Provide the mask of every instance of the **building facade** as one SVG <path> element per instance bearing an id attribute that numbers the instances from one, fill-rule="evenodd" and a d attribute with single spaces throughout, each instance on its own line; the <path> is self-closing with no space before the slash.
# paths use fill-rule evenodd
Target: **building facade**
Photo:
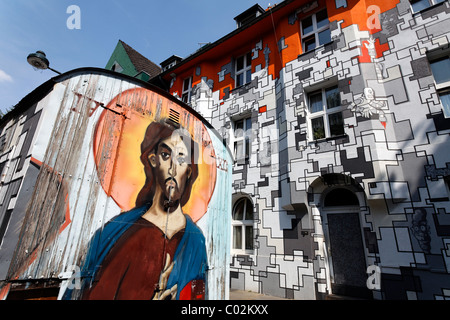
<path id="1" fill-rule="evenodd" d="M 230 238 L 228 227 L 231 219 L 231 154 L 221 138 L 199 114 L 164 91 L 136 78 L 99 68 L 83 68 L 70 71 L 49 80 L 21 100 L 0 122 L 0 169 L 2 173 L 0 189 L 0 299 L 48 299 L 143 300 L 172 298 L 182 300 L 227 299 L 229 290 Z M 170 213 L 163 221 L 154 218 Z"/>
<path id="2" fill-rule="evenodd" d="M 346 0 L 287 0 L 265 10 L 257 5 L 236 18 L 238 29 L 165 69 L 158 79 L 164 79 L 171 94 L 188 103 L 211 123 L 234 153 L 231 267 L 230 284 L 234 288 L 294 299 L 325 299 L 330 293 L 372 299 L 448 299 L 450 295 L 450 164 L 449 142 L 450 124 L 450 5 L 448 1 L 430 0 L 409 1 L 405 0 L 366 1 Z"/>

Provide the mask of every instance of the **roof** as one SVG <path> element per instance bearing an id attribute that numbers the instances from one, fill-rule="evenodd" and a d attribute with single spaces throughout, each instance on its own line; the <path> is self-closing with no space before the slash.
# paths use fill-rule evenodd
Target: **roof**
<path id="1" fill-rule="evenodd" d="M 164 68 L 164 65 L 166 65 L 172 62 L 173 61 L 179 61 L 183 60 L 183 58 L 179 56 L 175 55 L 172 55 L 172 56 L 168 58 L 159 64 Z"/>
<path id="2" fill-rule="evenodd" d="M 240 22 L 243 20 L 250 20 L 257 17 L 265 12 L 265 11 L 260 5 L 256 4 L 255 5 L 251 7 L 234 18 L 235 21 Z"/>
<path id="3" fill-rule="evenodd" d="M 179 60 L 184 58 L 181 57 L 176 55 L 172 55 L 172 56 L 166 59 L 162 62 L 160 63 L 163 64 L 173 60 Z"/>
<path id="4" fill-rule="evenodd" d="M 152 77 L 156 76 L 161 73 L 161 69 L 160 66 L 159 66 L 148 59 L 141 54 L 130 46 L 121 40 L 118 41 L 121 43 L 130 59 L 132 63 L 135 67 L 137 72 L 139 73 L 143 71 L 147 73 L 150 77 Z"/>
<path id="5" fill-rule="evenodd" d="M 182 71 L 190 67 L 197 62 L 199 57 L 206 59 L 213 57 L 217 55 L 223 54 L 224 50 L 231 51 L 235 49 L 235 46 L 240 46 L 244 43 L 248 42 L 249 37 L 262 33 L 273 28 L 273 23 L 277 22 L 279 18 L 291 12 L 298 4 L 297 0 L 285 0 L 278 4 L 270 7 L 263 13 L 242 26 L 214 42 L 204 46 L 178 63 L 173 67 L 163 71 L 160 77 L 162 78 L 166 77 L 175 70 Z M 258 5 L 255 5 L 241 14 L 241 15 L 252 10 L 259 10 Z M 266 19 L 265 23 L 261 22 Z M 306 4 L 307 0 L 303 0 Z M 260 25 L 259 29 L 256 25 Z"/>

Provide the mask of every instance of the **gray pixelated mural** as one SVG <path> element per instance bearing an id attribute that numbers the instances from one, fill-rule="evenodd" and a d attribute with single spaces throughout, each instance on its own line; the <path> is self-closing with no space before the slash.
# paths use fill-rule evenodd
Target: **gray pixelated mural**
<path id="1" fill-rule="evenodd" d="M 450 176 L 450 120 L 444 116 L 437 86 L 429 63 L 436 58 L 448 57 L 450 34 L 450 4 L 446 1 L 419 12 L 414 12 L 408 0 L 395 1 L 392 8 L 379 14 L 380 27 L 375 32 L 365 31 L 342 20 L 330 21 L 331 42 L 300 55 L 286 64 L 276 79 L 266 70 L 270 60 L 256 68 L 248 85 L 229 91 L 221 99 L 218 91 L 211 90 L 195 99 L 195 108 L 206 117 L 228 142 L 231 150 L 236 145 L 233 135 L 234 124 L 242 118 L 249 118 L 252 126 L 246 131 L 250 149 L 244 161 L 236 161 L 233 171 L 233 186 L 236 200 L 242 195 L 251 196 L 254 212 L 253 250 L 232 251 L 231 268 L 231 287 L 295 299 L 324 299 L 331 293 L 374 299 L 450 299 L 450 205 L 448 183 Z M 320 132 L 327 124 L 321 126 L 310 106 L 321 96 L 330 104 L 327 88 L 336 87 L 339 93 L 338 115 L 322 111 L 329 128 L 329 133 Z M 269 48 L 263 39 L 252 46 L 253 57 L 269 54 Z M 327 1 L 335 6 L 334 10 L 351 10 L 355 1 Z M 219 68 L 220 80 L 233 70 L 231 62 Z M 299 25 L 301 18 L 294 16 L 304 9 L 300 8 L 289 16 L 289 23 Z M 290 49 L 279 39 L 279 52 Z"/>

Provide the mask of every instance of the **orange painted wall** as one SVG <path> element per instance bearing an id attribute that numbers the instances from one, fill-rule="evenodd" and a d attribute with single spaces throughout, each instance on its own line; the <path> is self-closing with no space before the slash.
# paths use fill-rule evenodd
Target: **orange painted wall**
<path id="1" fill-rule="evenodd" d="M 371 10 L 370 6 L 376 6 L 380 9 L 380 13 L 393 9 L 400 1 L 398 0 L 385 0 L 381 1 L 377 0 L 347 0 L 347 7 L 336 9 L 335 2 L 334 0 L 327 0 L 327 5 L 330 22 L 343 20 L 341 27 L 344 28 L 350 25 L 354 24 L 358 25 L 360 31 L 369 31 L 373 34 L 381 30 L 379 29 L 370 29 L 366 21 L 376 12 Z"/>
<path id="2" fill-rule="evenodd" d="M 220 90 L 220 100 L 224 97 L 227 87 L 230 91 L 235 88 L 235 82 L 230 73 L 226 74 L 224 80 L 219 82 L 219 74 L 221 67 L 231 63 L 232 60 L 252 50 L 258 42 L 262 40 L 263 49 L 259 51 L 259 56 L 252 60 L 252 72 L 255 72 L 258 65 L 264 68 L 266 63 L 265 60 L 264 49 L 268 46 L 270 50 L 268 72 L 274 78 L 278 77 L 279 71 L 289 62 L 297 58 L 301 50 L 301 43 L 299 37 L 299 24 L 297 20 L 292 26 L 288 22 L 288 17 L 284 17 L 280 22 L 275 25 L 274 29 L 272 24 L 269 32 L 261 33 L 257 28 L 252 34 L 256 35 L 251 39 L 246 39 L 245 44 L 232 43 L 229 47 L 239 47 L 235 50 L 224 50 L 222 56 L 218 56 L 213 60 L 203 60 L 199 59 L 200 63 L 184 72 L 177 74 L 176 80 L 170 90 L 171 94 L 177 93 L 180 97 L 182 94 L 182 87 L 184 79 L 192 76 L 194 86 L 200 82 L 203 77 L 214 80 L 214 86 L 213 91 Z M 285 44 L 289 47 L 279 52 L 277 44 L 283 36 L 285 39 Z M 200 67 L 200 76 L 196 75 L 196 67 Z M 230 41 L 235 42 L 232 38 Z"/>
<path id="3" fill-rule="evenodd" d="M 367 22 L 378 18 L 377 12 L 369 6 L 378 6 L 380 14 L 393 8 L 398 4 L 400 0 L 386 0 L 382 1 L 370 0 L 347 0 L 347 7 L 336 8 L 335 0 L 318 0 L 319 7 L 306 13 L 298 13 L 295 23 L 289 24 L 288 15 L 275 20 L 272 16 L 252 26 L 252 30 L 246 34 L 246 39 L 238 34 L 220 45 L 220 54 L 206 60 L 202 60 L 202 56 L 196 58 L 199 64 L 177 75 L 176 80 L 170 90 L 172 94 L 177 93 L 181 97 L 183 80 L 188 77 L 192 76 L 194 86 L 200 82 L 203 77 L 214 80 L 214 91 L 220 90 L 220 99 L 222 100 L 227 89 L 231 90 L 235 88 L 235 81 L 229 73 L 225 75 L 225 79 L 220 82 L 218 74 L 223 66 L 228 64 L 234 59 L 252 50 L 258 42 L 262 40 L 263 49 L 259 51 L 259 57 L 252 61 L 252 72 L 255 72 L 256 66 L 260 65 L 263 69 L 265 65 L 264 47 L 268 46 L 270 50 L 268 71 L 273 79 L 278 78 L 280 70 L 303 53 L 300 35 L 300 21 L 306 17 L 326 7 L 330 22 L 342 21 L 341 29 L 356 23 L 360 31 L 368 31 L 372 34 L 381 30 L 370 27 Z M 375 43 L 378 58 L 389 48 L 388 44 L 381 44 L 378 39 Z M 359 63 L 371 62 L 366 47 L 362 45 L 362 54 L 359 58 Z M 284 38 L 285 49 L 279 51 L 277 47 L 279 41 Z M 298 1 L 298 9 L 308 1 Z M 197 66 L 201 71 L 199 76 L 195 75 Z"/>

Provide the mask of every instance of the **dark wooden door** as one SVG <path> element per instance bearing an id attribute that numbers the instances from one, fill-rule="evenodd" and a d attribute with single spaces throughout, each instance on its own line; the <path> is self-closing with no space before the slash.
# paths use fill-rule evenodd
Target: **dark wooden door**
<path id="1" fill-rule="evenodd" d="M 367 299 L 372 297 L 371 291 L 366 286 L 367 277 L 366 270 L 366 266 L 363 243 L 358 213 L 331 213 L 327 215 L 330 246 L 330 250 L 333 268 L 333 277 L 332 290 L 334 294 L 356 297 Z"/>

